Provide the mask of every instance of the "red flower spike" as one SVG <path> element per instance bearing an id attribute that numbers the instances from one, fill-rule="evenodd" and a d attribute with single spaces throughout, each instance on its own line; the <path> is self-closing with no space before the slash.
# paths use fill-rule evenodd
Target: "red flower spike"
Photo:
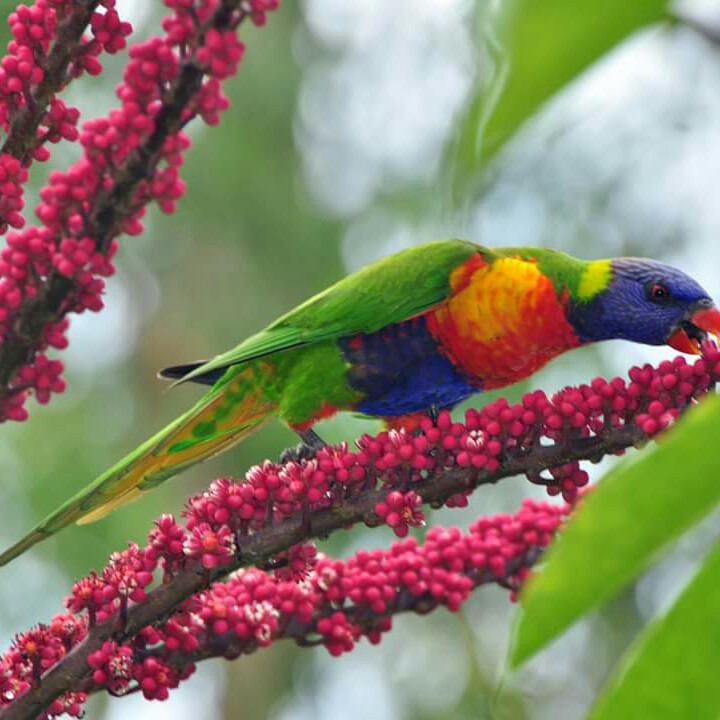
<path id="1" fill-rule="evenodd" d="M 14 648 L 18 656 L 30 666 L 33 676 L 38 678 L 66 654 L 66 649 L 63 643 L 53 634 L 49 630 L 47 626 L 41 625 L 17 636 L 14 641 Z"/>
<path id="2" fill-rule="evenodd" d="M 328 617 L 324 617 L 319 620 L 317 624 L 317 631 L 322 636 L 324 644 L 330 654 L 336 657 L 353 649 L 362 632 L 360 627 L 350 622 L 344 613 L 338 611 Z"/>
<path id="3" fill-rule="evenodd" d="M 36 214 L 42 225 L 8 236 L 8 247 L 0 253 L 0 344 L 11 340 L 25 303 L 59 274 L 74 283 L 63 305 L 63 313 L 98 312 L 103 308 L 104 279 L 116 272 L 112 261 L 118 242 L 112 239 L 108 247 L 98 248 L 91 222 L 93 200 L 100 190 L 109 190 L 130 156 L 154 132 L 156 118 L 166 92 L 178 76 L 181 57 L 205 69 L 206 77 L 184 109 L 183 122 L 198 116 L 209 124 L 216 124 L 229 105 L 220 83 L 236 72 L 245 50 L 235 30 L 205 29 L 218 5 L 214 0 L 198 2 L 165 2 L 174 13 L 163 21 L 164 34 L 131 46 L 123 81 L 116 91 L 121 104 L 104 118 L 87 121 L 78 129 L 79 111 L 51 94 L 37 131 L 18 158 L 8 154 L 0 155 L 0 233 L 25 227 L 23 189 L 31 160 L 47 161 L 52 143 L 80 141 L 84 155 L 65 172 L 51 172 L 48 184 L 41 191 Z M 57 38 L 59 22 L 77 10 L 75 3 L 64 0 L 37 0 L 30 6 L 20 5 L 8 18 L 13 38 L 0 65 L 0 128 L 7 134 L 18 111 L 26 105 L 45 76 L 44 64 Z M 64 389 L 60 365 L 43 369 L 41 359 L 48 346 L 61 349 L 67 345 L 67 319 L 63 317 L 47 326 L 27 352 L 27 360 L 0 401 L 0 421 L 27 419 L 26 401 L 32 394 L 42 404 Z M 190 139 L 179 130 L 166 138 L 150 178 L 141 182 L 121 223 L 121 231 L 133 235 L 141 233 L 147 204 L 155 202 L 164 213 L 174 212 L 177 200 L 185 194 L 185 184 L 178 174 Z M 103 70 L 98 56 L 123 50 L 132 27 L 120 18 L 113 2 L 104 0 L 90 18 L 90 32 L 74 50 L 66 76 L 76 78 L 86 72 L 95 76 Z M 260 22 L 278 3 L 266 2 L 248 10 L 253 21 Z"/>
<path id="4" fill-rule="evenodd" d="M 72 592 L 65 600 L 65 606 L 70 612 L 77 613 L 87 610 L 92 622 L 96 615 L 108 602 L 112 602 L 116 596 L 115 589 L 102 578 L 93 573 L 83 578 L 74 585 Z"/>
<path id="5" fill-rule="evenodd" d="M 184 553 L 189 558 L 200 558 L 203 568 L 210 569 L 229 564 L 233 557 L 235 550 L 235 544 L 233 532 L 228 526 L 221 526 L 218 531 L 213 530 L 209 524 L 201 523 L 193 528 L 192 533 L 184 540 Z"/>
<path id="6" fill-rule="evenodd" d="M 20 228 L 25 225 L 25 220 L 21 213 L 24 206 L 23 195 L 23 186 L 29 176 L 27 169 L 22 166 L 19 160 L 10 154 L 0 154 L 0 233 L 5 233 L 9 227 Z M 20 252 L 15 251 L 8 253 L 3 252 L 3 260 L 11 265 L 6 270 L 16 281 L 23 281 L 27 279 L 27 270 L 29 258 Z"/>
<path id="7" fill-rule="evenodd" d="M 95 685 L 104 686 L 114 694 L 122 694 L 127 691 L 133 676 L 133 653 L 132 648 L 126 645 L 119 645 L 113 641 L 108 641 L 103 644 L 102 648 L 89 656 L 88 663 L 93 671 L 92 677 Z"/>
<path id="8" fill-rule="evenodd" d="M 150 655 L 139 663 L 135 663 L 132 668 L 132 676 L 140 688 L 144 697 L 149 700 L 166 700 L 169 695 L 169 690 L 177 687 L 180 681 L 178 674 L 173 668 L 162 660 Z"/>
<path id="9" fill-rule="evenodd" d="M 173 515 L 165 514 L 156 520 L 155 527 L 149 534 L 149 545 L 146 551 L 146 556 L 156 560 L 162 558 L 164 571 L 169 574 L 174 574 L 184 565 L 185 561 L 184 543 L 186 539 L 186 532 L 184 527 L 177 523 Z"/>
<path id="10" fill-rule="evenodd" d="M 171 652 L 181 652 L 187 654 L 194 652 L 200 646 L 199 634 L 205 630 L 205 625 L 199 617 L 195 614 L 187 612 L 177 612 L 163 627 L 163 632 L 165 647 Z"/>
<path id="11" fill-rule="evenodd" d="M 193 655 L 203 656 L 211 647 L 230 658 L 245 650 L 267 646 L 290 630 L 298 640 L 317 635 L 332 656 L 351 651 L 363 636 L 375 644 L 392 626 L 390 614 L 399 606 L 423 611 L 442 606 L 456 612 L 477 583 L 499 581 L 514 589 L 526 578 L 528 565 L 560 526 L 570 507 L 526 501 L 518 514 L 480 519 L 465 534 L 457 529 L 433 528 L 422 546 L 414 540 L 399 541 L 387 550 L 362 551 L 345 561 L 317 557 L 314 546 L 306 544 L 293 547 L 286 553 L 287 567 L 275 573 L 252 568 L 240 570 L 188 600 L 158 627 L 147 627 L 123 645 L 110 640 L 88 658 L 94 685 L 121 694 L 137 687 L 147 699 L 165 699 L 173 688 L 194 672 Z M 92 607 L 103 609 L 106 619 L 119 611 L 119 598 L 133 598 L 137 590 L 147 584 L 160 556 L 175 558 L 182 528 L 167 514 L 158 519 L 147 550 L 131 545 L 126 551 L 114 554 L 100 577 L 93 575 L 77 583 L 68 604 L 76 613 Z M 48 627 L 41 626 L 20 637 L 0 662 L 5 704 L 30 688 L 33 676 L 56 664 L 86 633 L 86 623 L 67 615 L 58 615 Z M 211 549 L 205 541 L 209 536 L 222 543 L 231 530 L 226 524 L 215 530 L 200 522 L 185 539 L 185 547 L 196 542 L 203 546 L 193 555 L 201 559 Z M 65 695 L 48 710 L 75 713 L 81 706 L 85 695 Z M 237 497 L 236 485 L 225 479 L 218 481 L 206 495 L 217 499 Z M 396 510 L 415 506 L 414 493 L 389 492 L 388 505 Z M 177 665 L 178 653 L 190 660 Z"/>
<path id="12" fill-rule="evenodd" d="M 275 575 L 278 579 L 289 581 L 298 582 L 307 578 L 310 573 L 316 566 L 318 558 L 316 545 L 313 543 L 303 543 L 292 547 L 286 552 L 276 556 L 275 561 L 284 564 L 279 569 L 275 570 Z"/>
<path id="13" fill-rule="evenodd" d="M 135 543 L 130 543 L 127 550 L 120 552 L 113 553 L 108 564 L 103 571 L 102 577 L 106 584 L 106 594 L 112 595 L 111 602 L 125 602 L 130 601 L 139 602 L 145 599 L 146 593 L 144 589 L 152 581 L 153 573 L 157 564 L 157 559 L 153 554 L 141 549 Z"/>
<path id="14" fill-rule="evenodd" d="M 132 602 L 141 600 L 160 563 L 166 573 L 181 571 L 185 562 L 210 569 L 231 562 L 237 540 L 289 519 L 301 520 L 308 511 L 335 507 L 361 493 L 377 493 L 377 515 L 401 534 L 422 520 L 422 496 L 410 488 L 423 486 L 428 473 L 473 466 L 459 459 L 470 455 L 487 457 L 485 471 L 550 440 L 562 444 L 627 427 L 657 431 L 720 380 L 720 350 L 706 344 L 703 357 L 690 364 L 682 358 L 653 367 L 632 368 L 628 381 L 595 379 L 590 384 L 564 390 L 550 398 L 540 391 L 527 394 L 517 406 L 501 400 L 467 412 L 463 423 L 452 422 L 448 414 L 420 421 L 417 435 L 399 429 L 361 438 L 355 453 L 345 445 L 321 450 L 314 460 L 281 465 L 268 462 L 250 469 L 241 483 L 223 477 L 188 502 L 185 528 L 168 515 L 159 518 L 144 549 L 133 546 L 112 556 L 106 569 L 77 583 L 65 604 L 72 612 L 88 614 L 88 618 L 60 614 L 49 623 L 22 635 L 0 661 L 0 704 L 7 704 L 31 687 L 39 673 L 56 664 L 85 636 L 89 623 L 114 618 Z M 306 644 L 321 642 L 333 655 L 350 651 L 363 636 L 376 644 L 392 626 L 391 615 L 401 609 L 426 612 L 439 606 L 458 611 L 476 585 L 494 581 L 510 589 L 513 600 L 540 554 L 560 528 L 572 506 L 525 501 L 519 513 L 478 519 L 466 534 L 455 528 L 433 528 L 423 544 L 409 538 L 384 550 L 362 551 L 344 561 L 318 556 L 312 544 L 299 544 L 273 558 L 277 570 L 243 569 L 190 598 L 155 627 L 146 627 L 122 646 L 105 646 L 90 660 L 96 685 L 118 690 L 139 688 L 148 698 L 161 699 L 194 670 L 193 659 L 220 654 L 231 657 L 266 646 L 285 636 Z M 541 479 L 548 491 L 574 503 L 589 478 L 577 461 L 549 469 Z M 65 695 L 52 709 L 78 709 L 80 696 Z M 466 504 L 469 488 L 447 499 L 448 506 Z M 25 383 L 34 382 L 35 370 L 22 373 Z"/>
<path id="15" fill-rule="evenodd" d="M 384 502 L 378 503 L 375 507 L 375 513 L 391 528 L 398 537 L 405 537 L 408 533 L 410 527 L 422 527 L 425 523 L 425 513 L 419 509 L 423 503 L 422 498 L 413 491 L 405 493 L 395 491 L 388 493 Z"/>
<path id="16" fill-rule="evenodd" d="M 54 617 L 48 627 L 50 633 L 59 640 L 64 646 L 68 650 L 85 637 L 87 630 L 87 623 L 82 619 L 70 614 L 59 614 Z"/>
<path id="17" fill-rule="evenodd" d="M 87 699 L 87 694 L 82 692 L 70 692 L 64 694 L 52 702 L 39 717 L 40 720 L 57 717 L 64 715 L 79 718 L 84 714 L 83 705 Z"/>

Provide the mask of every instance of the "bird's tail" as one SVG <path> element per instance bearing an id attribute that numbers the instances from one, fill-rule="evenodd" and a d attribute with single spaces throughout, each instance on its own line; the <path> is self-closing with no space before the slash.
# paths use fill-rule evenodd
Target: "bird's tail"
<path id="1" fill-rule="evenodd" d="M 135 450 L 48 516 L 26 536 L 0 555 L 0 566 L 5 565 L 37 543 L 73 522 L 80 524 L 91 523 L 140 496 L 145 492 L 192 465 L 216 454 L 236 443 L 259 427 L 277 409 L 277 403 L 257 380 L 258 367 L 250 366 L 238 373 L 236 377 L 219 388 L 215 388 L 190 410 Z"/>

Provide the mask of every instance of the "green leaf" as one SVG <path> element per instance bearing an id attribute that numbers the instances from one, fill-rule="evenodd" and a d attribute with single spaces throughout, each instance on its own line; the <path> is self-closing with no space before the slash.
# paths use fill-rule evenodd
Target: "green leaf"
<path id="1" fill-rule="evenodd" d="M 662 437 L 654 450 L 645 452 L 636 462 L 625 462 L 612 471 L 587 498 L 575 517 L 548 552 L 546 566 L 531 579 L 522 597 L 524 612 L 521 616 L 511 662 L 516 666 L 530 657 L 587 612 L 615 595 L 655 560 L 660 549 L 698 521 L 720 501 L 720 453 L 709 447 L 708 438 L 720 438 L 720 397 L 712 396 L 693 409 L 666 435 Z"/>
<path id="2" fill-rule="evenodd" d="M 651 624 L 632 647 L 618 673 L 612 678 L 589 716 L 589 720 L 634 720 L 638 718 L 651 718 L 655 720 L 716 720 L 720 715 L 720 683 L 717 678 L 720 660 L 720 545 L 716 545 L 699 572 L 665 617 Z"/>
<path id="3" fill-rule="evenodd" d="M 496 34 L 484 15 L 479 18 L 479 33 L 495 67 L 495 77 L 478 90 L 466 113 L 455 150 L 454 169 L 457 184 L 463 184 L 515 134 L 522 123 L 534 114 L 542 104 L 573 80 L 583 71 L 636 31 L 665 18 L 668 0 L 645 0 L 638 2 L 623 0 L 517 0 L 503 4 L 505 9 L 498 21 L 500 29 Z"/>

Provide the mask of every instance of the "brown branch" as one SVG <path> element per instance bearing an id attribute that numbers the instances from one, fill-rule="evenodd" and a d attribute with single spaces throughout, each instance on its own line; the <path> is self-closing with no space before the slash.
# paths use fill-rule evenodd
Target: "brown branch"
<path id="1" fill-rule="evenodd" d="M 367 491 L 347 500 L 340 506 L 299 514 L 284 521 L 261 529 L 251 535 L 238 538 L 237 551 L 231 564 L 211 571 L 203 571 L 197 562 L 190 564 L 169 580 L 149 593 L 145 600 L 128 608 L 125 624 L 121 628 L 116 620 L 89 628 L 88 636 L 43 676 L 38 686 L 30 690 L 0 712 L 0 720 L 30 720 L 66 691 L 87 685 L 90 674 L 88 657 L 110 639 L 123 640 L 133 636 L 146 626 L 155 624 L 166 618 L 184 601 L 235 569 L 250 566 L 265 568 L 278 553 L 311 538 L 323 537 L 350 524 L 361 522 L 380 523 L 373 508 L 393 489 L 387 488 Z M 537 472 L 579 460 L 593 460 L 643 443 L 648 437 L 633 423 L 621 427 L 608 429 L 595 437 L 573 439 L 565 444 L 538 446 L 526 451 L 518 451 L 502 459 L 500 467 L 492 472 L 467 468 L 438 471 L 414 484 L 414 489 L 428 503 L 441 503 L 456 494 L 515 475 Z"/>

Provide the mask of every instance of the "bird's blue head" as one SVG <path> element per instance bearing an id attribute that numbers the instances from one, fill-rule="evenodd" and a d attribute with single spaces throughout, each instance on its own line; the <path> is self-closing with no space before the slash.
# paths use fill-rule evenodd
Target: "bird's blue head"
<path id="1" fill-rule="evenodd" d="M 720 336 L 720 313 L 707 292 L 692 278 L 674 267 L 652 260 L 636 258 L 620 258 L 609 261 L 598 261 L 589 265 L 591 276 L 598 277 L 605 273 L 602 285 L 596 283 L 596 291 L 585 298 L 579 297 L 570 301 L 568 316 L 582 343 L 611 339 L 623 339 L 650 345 L 669 345 L 682 352 L 697 353 L 708 332 Z"/>

